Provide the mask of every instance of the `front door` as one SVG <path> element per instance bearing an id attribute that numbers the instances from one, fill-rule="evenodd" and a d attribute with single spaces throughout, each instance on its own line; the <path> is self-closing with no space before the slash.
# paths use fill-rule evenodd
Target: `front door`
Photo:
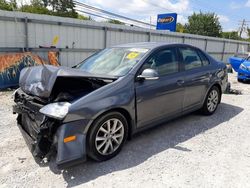
<path id="1" fill-rule="evenodd" d="M 159 79 L 155 80 L 150 80 L 136 81 L 135 85 L 136 97 L 137 121 L 137 126 L 142 127 L 166 118 L 169 116 L 175 115 L 182 112 L 182 105 L 183 101 L 184 93 L 183 83 L 184 79 L 181 72 L 180 73 L 179 62 L 177 56 L 177 48 L 166 48 L 156 52 L 147 59 L 142 68 L 141 72 L 148 68 L 155 69 L 159 74 Z"/>

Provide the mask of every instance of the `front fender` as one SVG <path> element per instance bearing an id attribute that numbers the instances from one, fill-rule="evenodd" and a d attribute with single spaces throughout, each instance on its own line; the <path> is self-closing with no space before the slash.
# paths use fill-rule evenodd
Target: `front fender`
<path id="1" fill-rule="evenodd" d="M 118 80 L 115 83 L 109 84 L 103 87 L 76 101 L 70 106 L 69 111 L 63 122 L 67 122 L 74 121 L 81 119 L 89 119 L 93 120 L 101 114 L 106 111 L 116 108 L 121 108 L 125 110 L 130 114 L 131 118 L 135 118 L 135 100 L 134 85 L 134 81 L 131 76 L 127 76 L 126 78 Z"/>
<path id="2" fill-rule="evenodd" d="M 88 123 L 88 120 L 80 120 L 78 121 L 71 122 L 64 124 L 63 124 L 58 128 L 55 136 L 57 152 L 56 163 L 59 168 L 64 168 L 86 161 L 86 155 L 87 157 L 86 150 L 86 134 L 84 134 L 84 130 Z M 66 138 L 70 136 L 75 136 L 76 138 L 75 140 L 68 142 L 64 142 L 65 137 Z"/>

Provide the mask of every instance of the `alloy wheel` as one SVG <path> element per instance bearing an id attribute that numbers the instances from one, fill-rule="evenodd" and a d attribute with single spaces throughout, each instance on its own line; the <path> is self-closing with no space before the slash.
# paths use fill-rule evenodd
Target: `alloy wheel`
<path id="1" fill-rule="evenodd" d="M 219 100 L 219 95 L 217 91 L 216 90 L 212 90 L 209 95 L 207 101 L 207 107 L 209 112 L 213 112 L 216 108 L 218 104 Z"/>
<path id="2" fill-rule="evenodd" d="M 102 124 L 97 132 L 95 139 L 95 146 L 97 151 L 102 155 L 109 155 L 116 151 L 118 149 L 122 142 L 124 137 L 124 126 L 122 122 L 118 119 L 117 118 L 113 118 L 106 121 Z"/>

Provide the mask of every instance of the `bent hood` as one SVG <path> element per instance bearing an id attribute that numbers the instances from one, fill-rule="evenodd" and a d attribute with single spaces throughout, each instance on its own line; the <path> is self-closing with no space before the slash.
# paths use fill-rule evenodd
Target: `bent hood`
<path id="1" fill-rule="evenodd" d="M 28 94 L 38 96 L 44 98 L 48 98 L 50 95 L 54 85 L 58 77 L 65 77 L 86 78 L 107 79 L 114 80 L 118 78 L 110 76 L 105 75 L 101 75 L 93 74 L 76 69 L 64 67 L 57 67 L 49 65 L 42 65 L 44 66 L 29 67 L 22 70 L 20 75 L 19 84 L 19 85 L 24 92 Z"/>

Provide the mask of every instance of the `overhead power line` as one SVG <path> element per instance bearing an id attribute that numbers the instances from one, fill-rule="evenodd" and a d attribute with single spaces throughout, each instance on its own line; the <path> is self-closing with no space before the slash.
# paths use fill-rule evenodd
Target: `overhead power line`
<path id="1" fill-rule="evenodd" d="M 75 4 L 81 8 L 88 9 L 88 12 L 86 10 L 85 13 L 87 14 L 89 13 L 93 14 L 91 15 L 96 14 L 93 16 L 97 16 L 102 17 L 97 14 L 96 13 L 100 13 L 103 14 L 108 15 L 113 17 L 122 19 L 130 21 L 148 26 L 154 26 L 155 28 L 155 25 L 148 23 L 138 20 L 127 17 L 117 14 L 111 12 L 98 8 L 94 7 L 90 5 L 87 5 L 87 4 L 76 1 L 74 1 Z M 82 12 L 85 10 L 79 10 L 77 11 L 82 11 Z M 92 13 L 91 12 L 94 11 L 95 13 Z M 91 11 L 90 13 L 89 11 Z"/>
<path id="2" fill-rule="evenodd" d="M 136 23 L 141 25 L 148 26 L 152 27 L 151 26 L 155 27 L 156 26 L 152 24 L 124 16 L 114 13 L 104 10 L 100 8 L 95 7 L 78 1 L 74 1 L 74 2 L 77 7 L 76 11 L 81 12 L 90 15 L 98 17 L 109 20 L 112 19 L 117 19 L 127 24 L 136 26 Z M 150 5 L 160 9 L 165 10 L 169 12 L 170 10 L 164 7 L 151 2 L 147 0 L 141 0 L 144 2 Z M 240 37 L 244 31 L 245 31 L 247 26 L 246 23 L 250 22 L 250 21 L 243 20 L 245 22 L 241 21 L 241 26 L 239 29 Z M 198 6 L 202 7 L 199 1 L 195 1 L 197 6 Z M 216 8 L 211 6 L 210 6 L 210 8 Z M 182 15 L 183 17 L 187 17 L 188 18 L 187 16 Z"/>
<path id="3" fill-rule="evenodd" d="M 168 12 L 174 12 L 172 10 L 168 9 L 167 8 L 162 6 L 155 3 L 153 3 L 147 0 L 142 0 L 143 2 L 150 5 L 160 9 L 164 10 Z M 184 18 L 188 18 L 188 16 L 182 15 L 180 16 L 183 16 Z"/>
<path id="4" fill-rule="evenodd" d="M 76 9 L 76 11 L 87 14 L 98 17 L 105 19 L 109 19 L 111 18 L 107 17 L 95 14 L 84 10 Z"/>
<path id="5" fill-rule="evenodd" d="M 76 11 L 86 14 L 98 17 L 108 20 L 110 20 L 110 17 L 98 15 L 99 14 L 92 13 L 88 11 L 77 9 L 76 10 Z M 124 22 L 126 24 L 132 25 L 130 23 Z M 134 27 L 138 27 L 140 28 L 142 27 L 136 26 L 133 25 Z"/>
<path id="6" fill-rule="evenodd" d="M 170 12 L 173 12 L 165 7 L 158 5 L 160 4 L 149 2 L 151 1 L 145 0 L 141 0 L 145 3 L 161 9 L 166 10 Z"/>

